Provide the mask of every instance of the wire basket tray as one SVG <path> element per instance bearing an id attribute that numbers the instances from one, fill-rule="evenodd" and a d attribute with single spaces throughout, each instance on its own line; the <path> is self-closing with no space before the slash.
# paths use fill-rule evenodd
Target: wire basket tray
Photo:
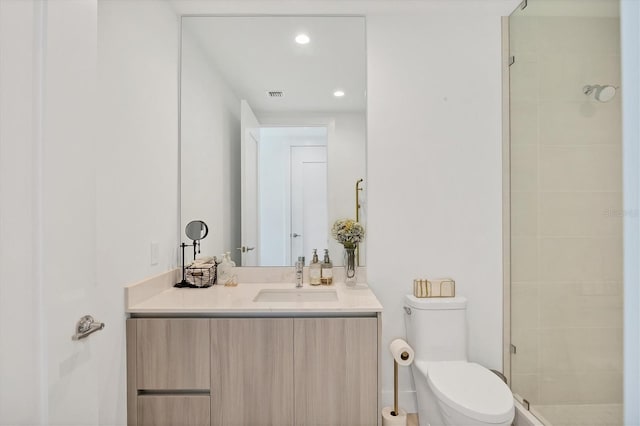
<path id="1" fill-rule="evenodd" d="M 413 286 L 413 293 L 416 298 L 450 298 L 455 297 L 455 281 L 450 278 L 444 278 L 440 279 L 435 279 L 431 280 L 427 279 L 414 279 Z"/>
<path id="2" fill-rule="evenodd" d="M 216 264 L 210 264 L 212 265 L 194 267 L 192 266 L 186 268 L 185 273 L 185 280 L 194 287 L 201 288 L 209 287 L 215 284 L 217 280 L 217 269 Z"/>

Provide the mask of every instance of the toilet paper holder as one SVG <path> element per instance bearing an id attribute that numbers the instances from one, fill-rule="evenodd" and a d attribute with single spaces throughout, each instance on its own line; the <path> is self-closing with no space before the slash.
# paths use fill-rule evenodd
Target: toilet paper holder
<path id="1" fill-rule="evenodd" d="M 398 395 L 398 369 L 399 365 L 397 360 L 394 358 L 394 408 L 390 415 L 395 416 L 399 415 L 398 400 L 399 396 Z M 403 351 L 400 355 L 400 358 L 404 361 L 408 360 L 410 356 L 407 351 Z"/>
<path id="2" fill-rule="evenodd" d="M 385 407 L 383 410 L 383 426 L 388 425 L 406 425 L 406 412 L 398 407 L 399 391 L 398 387 L 399 375 L 399 365 L 406 366 L 410 365 L 414 361 L 415 354 L 413 348 L 403 339 L 399 338 L 394 340 L 390 343 L 389 348 L 393 358 L 394 364 L 394 402 L 393 407 Z"/>

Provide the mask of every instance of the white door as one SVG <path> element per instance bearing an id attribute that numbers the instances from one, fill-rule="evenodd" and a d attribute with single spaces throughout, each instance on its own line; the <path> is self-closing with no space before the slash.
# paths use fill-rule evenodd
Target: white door
<path id="1" fill-rule="evenodd" d="M 241 104 L 241 195 L 241 266 L 258 266 L 260 255 L 258 251 L 259 243 L 258 239 L 259 231 L 258 196 L 258 146 L 260 138 L 260 124 L 248 103 L 242 99 Z"/>
<path id="2" fill-rule="evenodd" d="M 99 331 L 82 340 L 72 340 L 75 324 L 84 315 L 93 315 L 100 321 L 96 265 L 97 256 L 96 243 L 96 167 L 97 161 L 95 151 L 97 48 L 97 1 L 48 1 L 45 10 L 46 46 L 44 51 L 43 104 L 42 158 L 41 215 L 41 252 L 44 331 L 48 399 L 47 416 L 50 425 L 90 425 L 99 423 L 100 376 L 106 331 Z"/>
<path id="3" fill-rule="evenodd" d="M 291 148 L 291 261 L 293 265 L 299 256 L 305 256 L 307 265 L 311 260 L 312 249 L 317 249 L 320 257 L 322 257 L 322 249 L 328 248 L 327 176 L 327 151 L 326 146 L 299 146 Z"/>
<path id="4" fill-rule="evenodd" d="M 94 314 L 98 303 L 96 291 L 96 193 L 94 108 L 95 104 L 97 38 L 96 1 L 0 1 L 0 63 L 4 64 L 0 73 L 0 185 L 0 337 L 0 424 L 97 425 L 99 421 L 100 339 L 105 336 L 99 332 L 86 339 L 72 340 L 75 322 L 84 314 Z"/>

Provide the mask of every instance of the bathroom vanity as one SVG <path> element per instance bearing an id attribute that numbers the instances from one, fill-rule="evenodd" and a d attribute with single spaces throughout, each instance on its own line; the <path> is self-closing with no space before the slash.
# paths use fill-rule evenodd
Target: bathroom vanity
<path id="1" fill-rule="evenodd" d="M 128 425 L 313 425 L 320 424 L 343 425 L 370 425 L 379 423 L 379 354 L 381 305 L 366 284 L 351 289 L 341 283 L 329 287 L 296 289 L 292 283 L 242 283 L 237 287 L 214 286 L 207 289 L 175 289 L 170 286 L 174 278 L 158 277 L 127 288 L 127 343 Z"/>

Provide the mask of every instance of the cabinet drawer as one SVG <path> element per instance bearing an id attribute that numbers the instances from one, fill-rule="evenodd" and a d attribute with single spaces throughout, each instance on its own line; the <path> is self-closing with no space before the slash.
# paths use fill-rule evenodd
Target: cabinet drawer
<path id="1" fill-rule="evenodd" d="M 137 389 L 144 390 L 210 390 L 210 345 L 209 322 L 201 319 L 137 319 L 136 324 L 136 353 Z"/>
<path id="2" fill-rule="evenodd" d="M 138 426 L 210 426 L 210 397 L 207 395 L 143 395 L 138 397 Z"/>

